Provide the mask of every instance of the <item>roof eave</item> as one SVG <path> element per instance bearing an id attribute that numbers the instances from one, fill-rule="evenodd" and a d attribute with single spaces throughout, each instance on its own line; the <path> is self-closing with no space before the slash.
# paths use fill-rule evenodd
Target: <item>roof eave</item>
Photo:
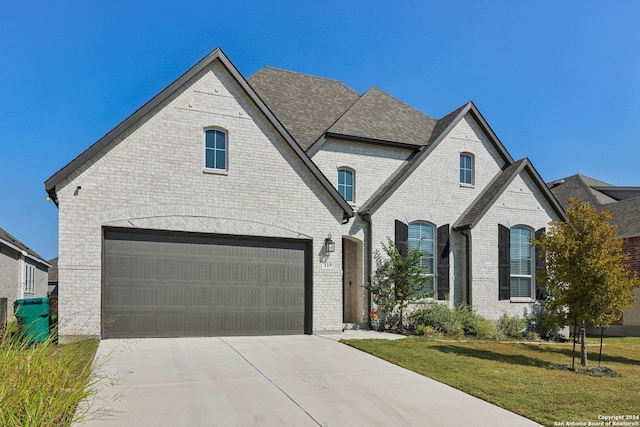
<path id="1" fill-rule="evenodd" d="M 0 238 L 0 243 L 23 255 L 24 256 L 33 260 L 48 267 L 49 268 L 51 268 L 51 265 L 46 261 L 37 255 L 31 254 L 25 250 L 20 248 L 12 243 Z"/>

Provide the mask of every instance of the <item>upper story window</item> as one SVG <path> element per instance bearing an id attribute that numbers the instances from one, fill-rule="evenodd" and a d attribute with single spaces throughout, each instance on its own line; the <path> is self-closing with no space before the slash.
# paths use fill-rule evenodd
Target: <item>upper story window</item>
<path id="1" fill-rule="evenodd" d="M 473 156 L 468 153 L 461 153 L 460 156 L 460 183 L 462 184 L 473 185 Z"/>
<path id="2" fill-rule="evenodd" d="M 210 129 L 205 131 L 205 168 L 217 170 L 227 170 L 227 135 L 224 131 L 216 129 Z"/>
<path id="3" fill-rule="evenodd" d="M 426 284 L 424 289 L 428 292 L 434 292 L 434 283 L 433 276 L 435 273 L 435 256 L 436 250 L 435 227 L 429 223 L 423 222 L 411 222 L 408 227 L 408 249 L 412 251 L 417 249 L 422 250 L 423 254 L 420 259 L 420 267 L 422 268 L 423 274 L 431 276 L 430 280 Z"/>
<path id="4" fill-rule="evenodd" d="M 343 198 L 348 202 L 355 202 L 355 174 L 353 170 L 346 168 L 339 168 L 338 171 L 338 191 Z"/>
<path id="5" fill-rule="evenodd" d="M 532 230 L 523 226 L 513 226 L 510 230 L 510 298 L 532 298 L 534 248 L 530 246 L 530 241 L 533 239 Z"/>
<path id="6" fill-rule="evenodd" d="M 35 294 L 35 282 L 36 270 L 35 266 L 31 264 L 25 263 L 25 270 L 24 275 L 25 273 L 24 279 L 25 277 L 24 286 L 24 294 Z"/>

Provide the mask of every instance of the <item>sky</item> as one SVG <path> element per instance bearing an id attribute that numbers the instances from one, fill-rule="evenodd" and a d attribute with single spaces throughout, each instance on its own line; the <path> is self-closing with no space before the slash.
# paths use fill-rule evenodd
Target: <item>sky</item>
<path id="1" fill-rule="evenodd" d="M 0 1 L 0 226 L 47 260 L 58 255 L 58 212 L 54 203 L 45 200 L 44 182 L 218 46 L 246 78 L 265 65 L 339 80 L 361 94 L 373 85 L 437 120 L 472 99 L 514 159 L 528 157 L 546 182 L 579 173 L 619 186 L 640 186 L 640 7 L 637 0 L 601 1 L 476 1 L 345 1 L 246 1 L 240 0 L 178 1 L 54 1 Z"/>

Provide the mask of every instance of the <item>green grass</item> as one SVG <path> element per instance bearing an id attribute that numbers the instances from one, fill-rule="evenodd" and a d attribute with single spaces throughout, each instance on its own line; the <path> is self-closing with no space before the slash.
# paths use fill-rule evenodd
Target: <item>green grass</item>
<path id="1" fill-rule="evenodd" d="M 597 422 L 599 415 L 640 415 L 640 338 L 605 338 L 601 364 L 621 374 L 620 378 L 597 377 L 554 369 L 556 365 L 571 364 L 572 344 L 529 344 L 482 341 L 439 341 L 418 337 L 410 337 L 402 340 L 349 340 L 344 343 L 463 391 L 545 425 L 553 426 L 554 422 L 569 421 Z M 590 367 L 597 366 L 598 346 L 588 346 Z M 594 338 L 590 343 L 600 342 Z M 579 368 L 579 354 L 576 363 Z"/>
<path id="2" fill-rule="evenodd" d="M 98 340 L 88 340 L 65 345 L 58 345 L 48 342 L 32 346 L 28 346 L 18 341 L 8 333 L 4 338 L 0 337 L 0 424 L 4 426 L 38 427 L 43 426 L 69 426 L 79 402 L 92 396 L 95 392 L 96 379 L 93 374 L 95 368 L 93 361 L 98 345 Z M 80 409 L 76 417 L 82 418 L 88 414 Z"/>

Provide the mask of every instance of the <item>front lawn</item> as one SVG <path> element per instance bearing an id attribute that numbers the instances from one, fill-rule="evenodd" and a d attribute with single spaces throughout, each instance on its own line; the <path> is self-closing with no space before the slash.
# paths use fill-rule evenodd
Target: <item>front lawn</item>
<path id="1" fill-rule="evenodd" d="M 58 345 L 48 342 L 33 346 L 24 345 L 11 336 L 0 337 L 0 425 L 7 426 L 35 427 L 48 426 L 65 426 L 69 425 L 79 402 L 91 396 L 95 391 L 95 384 L 93 360 L 98 346 L 98 340 L 90 340 L 64 345 Z"/>
<path id="2" fill-rule="evenodd" d="M 598 416 L 619 415 L 640 416 L 640 338 L 606 338 L 601 364 L 621 374 L 619 378 L 590 376 L 569 371 L 556 369 L 557 365 L 571 364 L 572 344 L 529 344 L 489 341 L 451 341 L 435 340 L 419 337 L 411 337 L 401 340 L 348 340 L 344 343 L 425 376 L 446 384 L 540 423 L 549 426 L 572 422 L 600 422 Z M 590 367 L 597 366 L 598 346 L 588 346 Z M 629 425 L 640 425 L 640 420 L 631 418 L 628 422 L 635 423 Z M 579 353 L 575 363 L 579 368 Z M 599 340 L 590 340 L 594 345 Z"/>

